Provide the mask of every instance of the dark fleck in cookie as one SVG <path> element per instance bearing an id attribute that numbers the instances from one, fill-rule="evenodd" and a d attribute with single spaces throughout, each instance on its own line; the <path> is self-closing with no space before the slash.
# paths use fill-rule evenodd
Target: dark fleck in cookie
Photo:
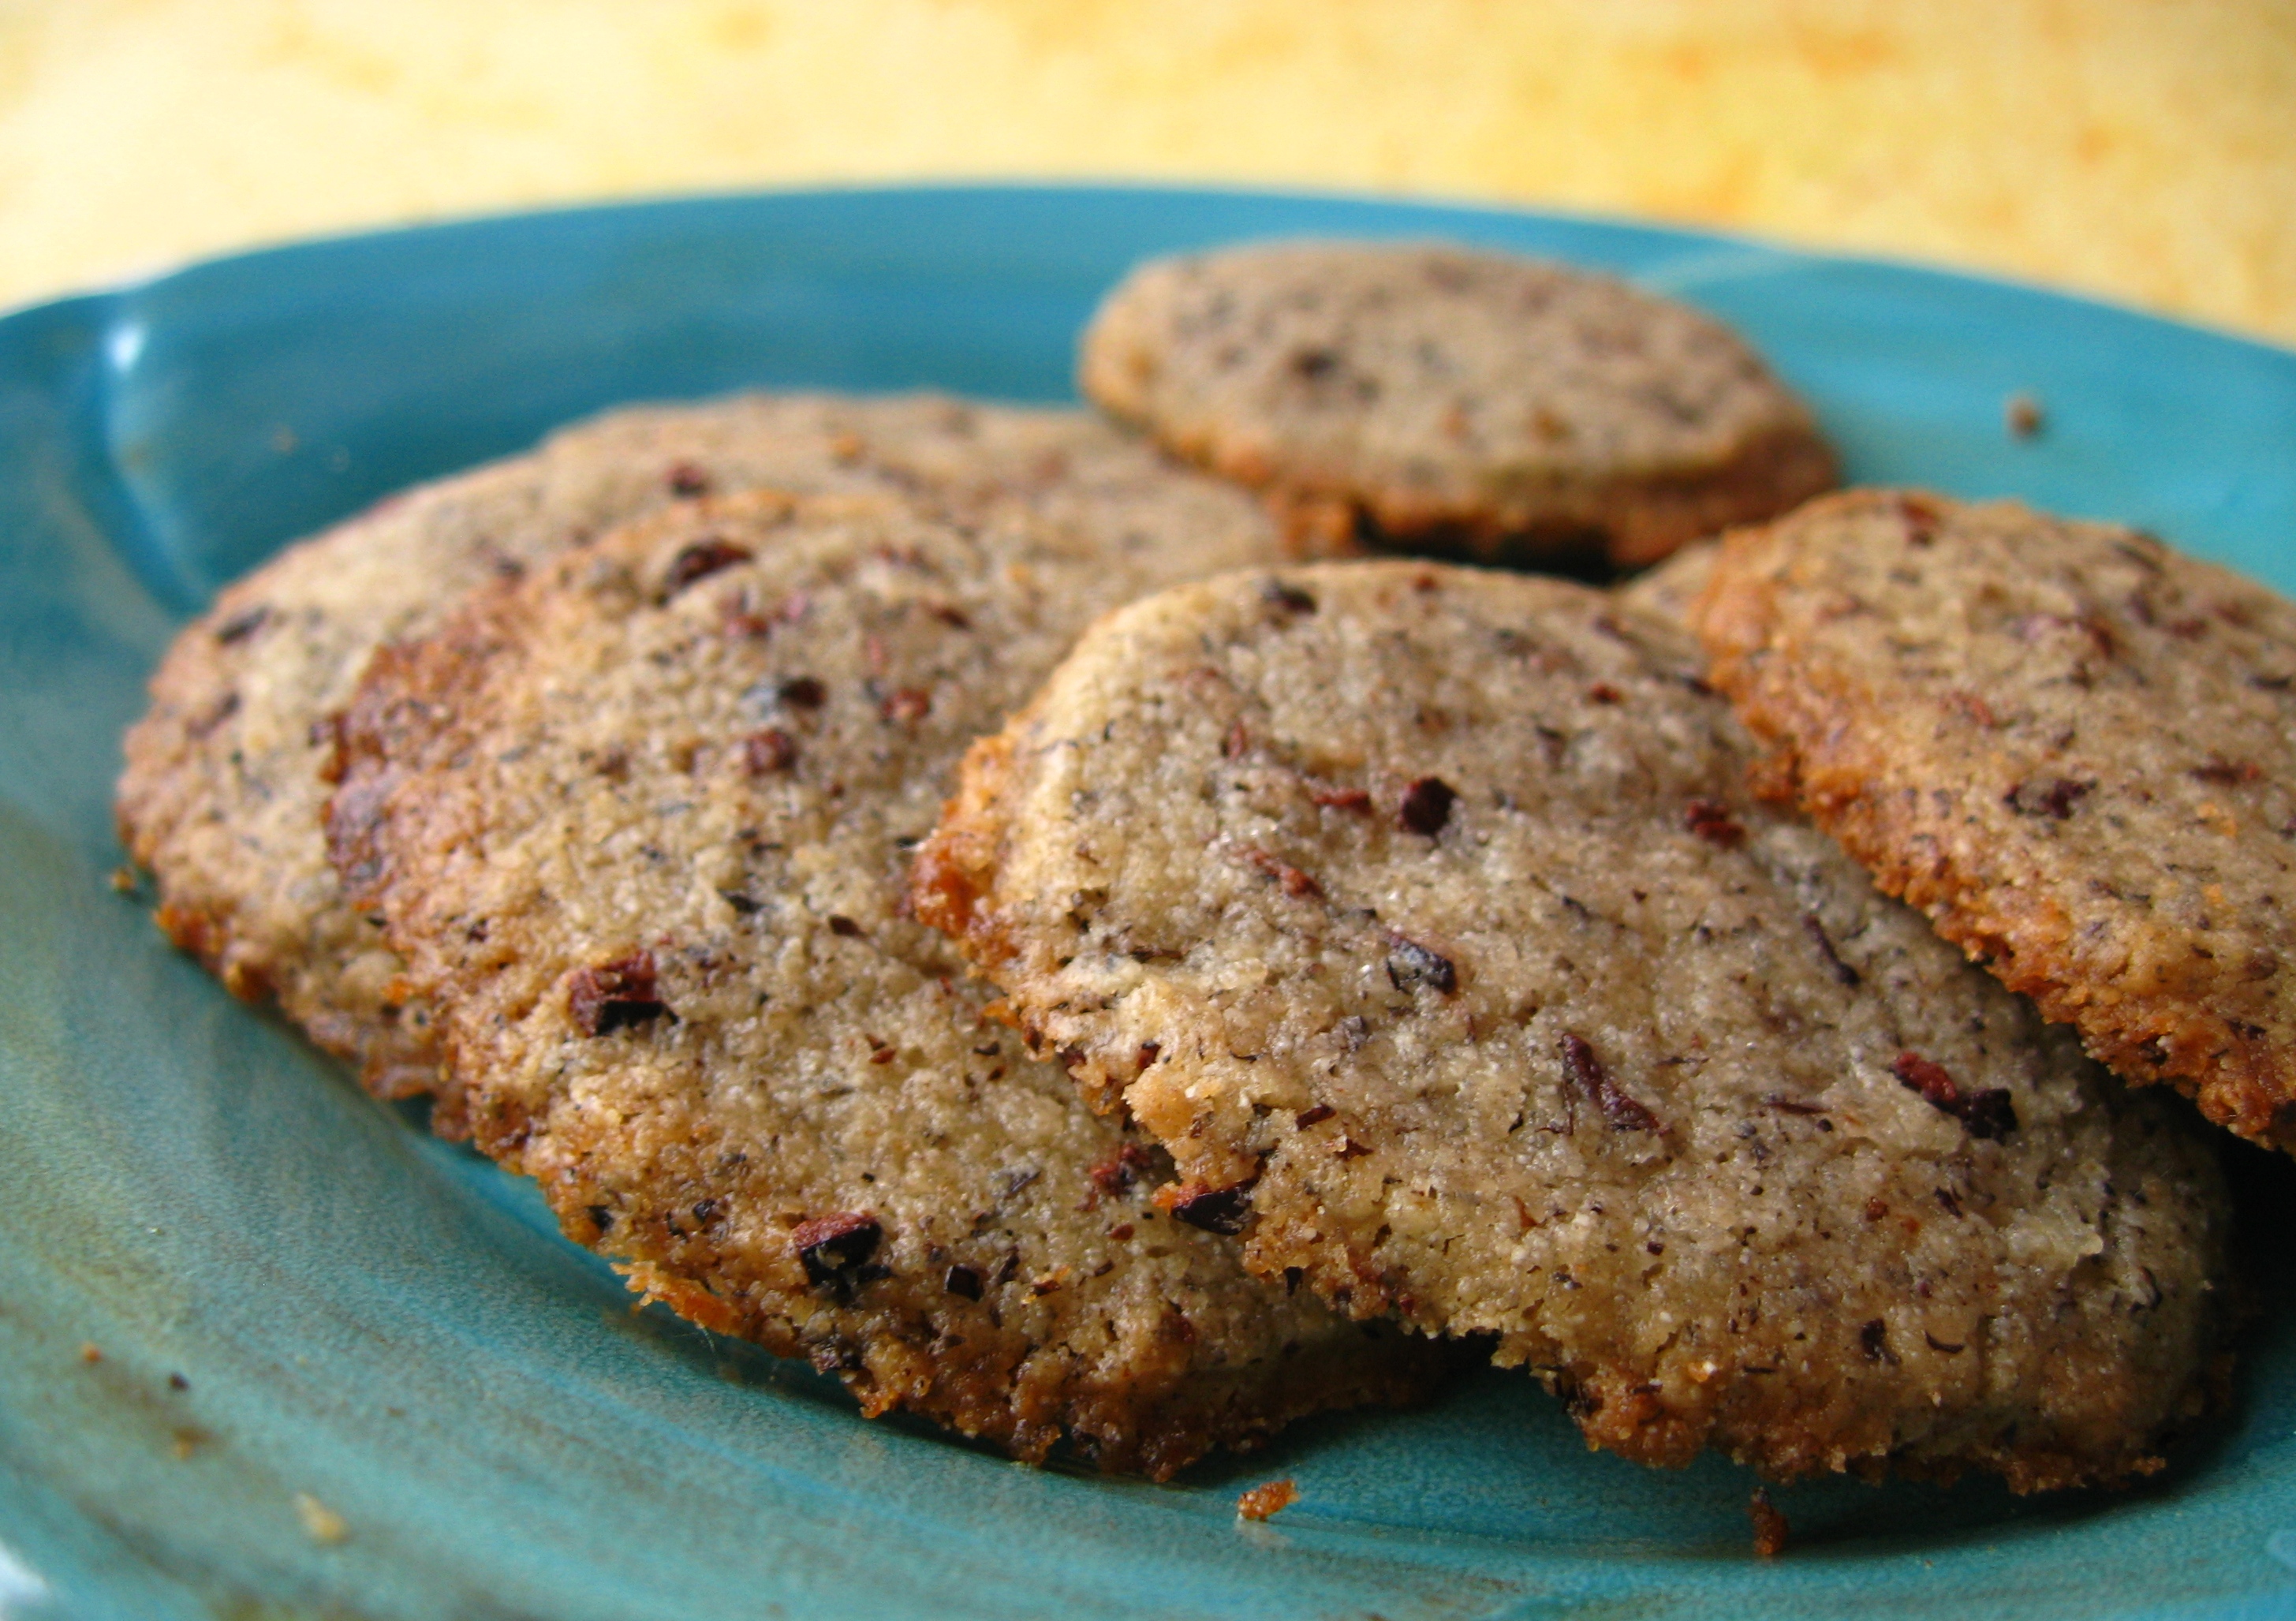
<path id="1" fill-rule="evenodd" d="M 244 998 L 272 997 L 324 1047 L 358 1060 L 373 1087 L 389 1096 L 428 1090 L 436 1073 L 425 1007 L 403 994 L 397 960 L 341 899 L 318 830 L 329 716 L 346 701 L 369 654 L 381 642 L 426 634 L 465 589 L 521 572 L 626 517 L 676 499 L 760 484 L 811 490 L 896 488 L 961 514 L 1020 509 L 1123 558 L 1165 552 L 1182 563 L 1172 578 L 1275 556 L 1275 529 L 1251 498 L 1172 466 L 1153 451 L 1080 413 L 969 405 L 935 396 L 862 400 L 801 394 L 622 411 L 562 431 L 532 454 L 406 493 L 286 553 L 229 589 L 180 635 L 152 681 L 152 708 L 128 734 L 117 806 L 124 844 L 158 879 L 160 924 Z M 451 1094 L 433 1118 L 449 1134 L 459 1128 Z"/>
<path id="2" fill-rule="evenodd" d="M 2296 1148 L 2296 603 L 2123 527 L 2057 520 L 2012 503 L 1963 504 L 1929 495 L 1860 490 L 1729 540 L 1698 620 L 1723 685 L 1753 728 L 1776 746 L 1770 783 L 1800 801 L 1894 893 L 1928 913 L 1939 931 L 2080 1034 L 2090 1052 L 2132 1081 L 2168 1081 L 2194 1098 L 2209 1118 L 2257 1142 Z"/>
<path id="3" fill-rule="evenodd" d="M 447 1062 L 480 1148 L 539 1182 L 568 1234 L 623 1260 L 633 1285 L 715 1330 L 741 1334 L 843 1378 L 870 1413 L 906 1407 L 1035 1460 L 1064 1432 L 1104 1466 L 1165 1476 L 1216 1444 L 1246 1448 L 1300 1413 L 1416 1392 L 1434 1365 L 1427 1348 L 1392 1330 L 1376 1335 L 1244 1274 L 1232 1241 L 1177 1222 L 1151 1201 L 1169 1165 L 1152 1144 L 1091 1115 L 1059 1069 L 1029 1059 L 940 937 L 911 920 L 902 903 L 909 848 L 928 831 L 966 741 L 1031 690 L 1091 615 L 1181 568 L 1184 552 L 1127 561 L 1050 527 L 996 521 L 968 532 L 896 503 L 753 495 L 648 517 L 465 607 L 432 638 L 379 653 L 347 717 L 328 832 L 351 894 L 379 905 L 412 987 L 439 1011 Z"/>
<path id="4" fill-rule="evenodd" d="M 1103 305 L 1084 339 L 1080 382 L 1093 400 L 1192 459 L 1272 494 L 1302 531 L 1351 536 L 1361 520 L 1390 540 L 1531 561 L 1594 544 L 1618 565 L 1645 564 L 1699 535 L 1782 512 L 1834 482 L 1833 459 L 1808 412 L 1742 340 L 1709 317 L 1608 277 L 1532 259 L 1442 245 L 1296 242 L 1163 259 L 1137 269 Z"/>
<path id="5" fill-rule="evenodd" d="M 2218 1339 L 2227 1204 L 2209 1143 L 2175 1111 L 2128 1091 L 1873 884 L 1824 834 L 1765 809 L 1743 786 L 1751 749 L 1681 630 L 1567 583 L 1390 561 L 1242 574 L 1169 591 L 1100 622 L 1025 711 L 968 754 L 962 789 L 917 862 L 914 903 L 1004 989 L 1021 1030 L 1104 1102 L 1119 1100 L 1177 1159 L 1176 1216 L 1243 1235 L 1254 1270 L 1305 1279 L 1358 1315 L 1390 1310 L 1425 1331 L 1485 1332 L 1564 1396 L 1591 1440 L 1643 1461 L 1675 1465 L 1710 1444 L 1778 1478 L 1852 1466 L 1997 1470 L 2021 1490 L 2112 1480 L 2154 1468 L 2162 1433 L 2195 1408 Z"/>

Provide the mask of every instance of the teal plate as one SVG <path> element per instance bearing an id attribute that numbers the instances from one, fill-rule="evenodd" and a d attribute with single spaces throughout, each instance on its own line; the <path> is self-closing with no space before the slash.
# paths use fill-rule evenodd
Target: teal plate
<path id="1" fill-rule="evenodd" d="M 1445 234 L 1610 266 L 1734 322 L 1813 399 L 1859 480 L 1906 480 L 2127 520 L 2296 589 L 2296 356 L 2033 291 L 1628 225 L 1368 201 L 1165 191 L 943 189 L 702 200 L 479 222 L 267 251 L 0 319 L 0 1619 L 137 1617 L 1338 1617 L 1664 1616 L 2223 1617 L 2296 1614 L 2296 1315 L 2284 1306 L 2296 1261 L 2266 1257 L 2266 1311 L 2247 1344 L 2237 1410 L 2138 1491 L 2020 1501 L 1998 1487 L 1811 1482 L 1776 1494 L 1796 1530 L 1784 1560 L 1751 1556 L 1745 1474 L 1716 1460 L 1662 1474 L 1587 1452 L 1560 1410 L 1523 1379 L 1484 1374 L 1425 1411 L 1311 1421 L 1258 1458 L 1202 1466 L 1170 1487 L 1019 1467 L 906 1420 L 864 1422 L 833 1386 L 630 1302 L 604 1265 L 560 1240 L 528 1189 L 381 1107 L 275 1021 L 232 1003 L 109 884 L 116 741 L 168 635 L 216 587 L 285 542 L 398 485 L 525 445 L 554 423 L 617 401 L 784 384 L 1065 397 L 1072 337 L 1095 295 L 1141 255 L 1256 234 Z M 2296 1231 L 2289 1165 L 2240 1156 L 2255 1226 Z M 1266 1527 L 1235 1521 L 1239 1489 L 1286 1475 L 1303 1499 Z M 2046 431 L 2020 442 L 2003 430 L 2004 397 L 2021 389 L 2046 405 Z"/>

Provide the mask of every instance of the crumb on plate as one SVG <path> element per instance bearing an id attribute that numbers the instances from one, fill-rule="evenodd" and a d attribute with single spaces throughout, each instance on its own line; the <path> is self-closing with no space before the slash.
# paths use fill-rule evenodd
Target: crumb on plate
<path id="1" fill-rule="evenodd" d="M 1236 1512 L 1240 1519 L 1254 1522 L 1263 1522 L 1298 1501 L 1300 1493 L 1292 1479 L 1283 1478 L 1254 1487 L 1241 1494 L 1237 1501 Z"/>

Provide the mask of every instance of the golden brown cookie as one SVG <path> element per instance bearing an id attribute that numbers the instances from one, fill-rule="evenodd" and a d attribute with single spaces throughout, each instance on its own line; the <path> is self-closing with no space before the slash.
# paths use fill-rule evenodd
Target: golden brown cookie
<path id="1" fill-rule="evenodd" d="M 1939 931 L 2080 1036 L 2091 1053 L 2132 1081 L 2173 1083 L 2212 1120 L 2257 1142 L 2296 1148 L 2296 604 L 2262 586 L 2122 527 L 2059 520 L 2013 503 L 1963 503 L 1924 494 L 1857 490 L 1816 503 L 1774 526 L 1731 536 L 1697 617 L 1720 684 L 1754 729 L 1775 746 L 1769 783 L 1799 801 L 1892 892 L 1927 913 Z"/>
<path id="2" fill-rule="evenodd" d="M 965 742 L 1030 691 L 1093 613 L 1186 566 L 1185 549 L 1128 561 L 1057 527 L 1004 519 L 964 529 L 903 503 L 754 495 L 675 509 L 641 520 L 464 607 L 430 639 L 379 654 L 347 718 L 329 836 L 351 893 L 378 906 L 414 990 L 439 1011 L 451 1077 L 480 1149 L 538 1182 L 568 1234 L 625 1262 L 632 1284 L 697 1321 L 836 1373 L 872 1414 L 904 1407 L 1037 1460 L 1064 1433 L 1103 1466 L 1164 1477 L 1214 1445 L 1247 1448 L 1300 1413 L 1417 1393 L 1438 1361 L 1429 1347 L 1352 1323 L 1243 1273 L 1232 1240 L 1176 1222 L 1151 1201 L 1169 1167 L 1151 1144 L 1092 1116 L 1058 1069 L 1029 1059 L 940 937 L 910 920 L 901 902 L 909 847 L 928 831 Z"/>
<path id="3" fill-rule="evenodd" d="M 1396 544 L 1535 561 L 1593 547 L 1621 567 L 1646 564 L 1694 536 L 1784 511 L 1833 482 L 1833 459 L 1808 412 L 1742 340 L 1710 317 L 1609 277 L 1515 256 L 1427 243 L 1288 242 L 1157 260 L 1136 270 L 1105 300 L 1084 339 L 1080 378 L 1088 397 L 1185 456 L 1272 494 L 1302 532 L 1350 537 L 1361 523 Z"/>
<path id="4" fill-rule="evenodd" d="M 152 708 L 128 734 L 117 804 L 123 843 L 158 880 L 160 925 L 243 998 L 275 1000 L 323 1047 L 357 1060 L 376 1091 L 393 1097 L 430 1089 L 436 1071 L 425 1007 L 403 995 L 397 960 L 342 901 L 318 831 L 329 716 L 347 701 L 371 651 L 382 642 L 425 634 L 468 588 L 525 570 L 624 518 L 676 499 L 763 484 L 801 490 L 896 489 L 960 515 L 1023 510 L 1120 558 L 1163 551 L 1189 560 L 1177 577 L 1275 556 L 1275 529 L 1252 499 L 1210 479 L 1177 470 L 1152 449 L 1081 413 L 970 405 L 931 395 L 865 400 L 822 395 L 758 396 L 699 405 L 625 410 L 565 430 L 531 454 L 405 493 L 284 553 L 229 588 L 180 634 L 152 681 Z M 443 1131 L 459 1130 L 451 1095 L 433 1117 Z"/>
<path id="5" fill-rule="evenodd" d="M 1006 730 L 970 751 L 962 789 L 917 862 L 915 905 L 1004 990 L 1024 1035 L 1167 1145 L 1183 1178 L 1174 1214 L 1242 1231 L 1255 1271 L 1297 1276 L 1359 1315 L 1391 1312 L 1428 1332 L 1481 1332 L 1565 1396 L 1590 1439 L 1639 1461 L 1676 1465 L 1710 1445 L 1782 1478 L 1854 1465 L 1999 1470 L 2021 1491 L 2117 1479 L 2156 1467 L 2161 1436 L 2196 1407 L 2222 1331 L 2226 1197 L 2205 1136 L 2159 1101 L 2130 1093 L 1870 880 L 1824 834 L 1763 807 L 1744 785 L 1753 751 L 1681 629 L 1562 582 L 1390 561 L 1247 573 L 1171 590 L 1102 620 Z"/>

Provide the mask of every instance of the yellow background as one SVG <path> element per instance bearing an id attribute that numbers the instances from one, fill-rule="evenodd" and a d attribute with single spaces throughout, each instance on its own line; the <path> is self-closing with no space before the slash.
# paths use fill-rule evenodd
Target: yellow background
<path id="1" fill-rule="evenodd" d="M 1724 226 L 1827 247 L 1919 258 L 2047 282 L 2296 342 L 2296 0 L 0 0 L 0 305 L 28 300 L 216 250 L 316 233 L 573 200 L 832 180 L 977 176 L 1124 176 L 1288 184 L 1515 201 Z"/>

